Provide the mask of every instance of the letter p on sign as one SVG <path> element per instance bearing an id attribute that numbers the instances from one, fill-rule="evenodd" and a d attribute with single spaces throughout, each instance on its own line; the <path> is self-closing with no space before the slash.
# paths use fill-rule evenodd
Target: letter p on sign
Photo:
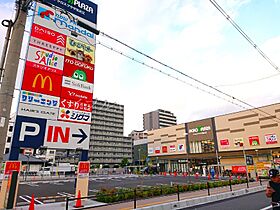
<path id="1" fill-rule="evenodd" d="M 19 141 L 24 141 L 25 136 L 37 136 L 39 134 L 40 130 L 40 126 L 38 124 L 29 122 L 22 122 L 22 125 L 20 131 Z M 32 130 L 29 129 L 32 128 Z"/>

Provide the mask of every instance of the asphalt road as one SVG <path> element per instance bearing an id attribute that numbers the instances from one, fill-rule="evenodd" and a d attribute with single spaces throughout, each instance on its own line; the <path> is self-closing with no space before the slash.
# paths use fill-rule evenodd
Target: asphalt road
<path id="1" fill-rule="evenodd" d="M 139 186 L 151 186 L 168 184 L 175 183 L 181 184 L 188 183 L 189 179 L 192 182 L 203 181 L 207 181 L 207 178 L 202 178 L 199 180 L 192 177 L 188 177 L 176 176 L 178 177 L 170 176 L 154 176 L 126 177 L 121 175 L 119 176 L 114 176 L 100 177 L 90 178 L 89 187 L 89 195 L 93 195 L 97 191 L 103 188 L 112 188 L 116 187 L 129 188 L 133 188 Z M 18 203 L 26 202 L 30 201 L 32 194 L 34 193 L 35 198 L 41 197 L 62 196 L 74 196 L 74 179 L 63 179 L 65 180 L 45 181 L 40 181 L 24 182 L 20 183 L 19 188 L 17 202 Z M 40 204 L 40 201 L 36 202 Z"/>
<path id="2" fill-rule="evenodd" d="M 270 202 L 271 200 L 266 197 L 264 191 L 256 193 L 243 196 L 213 203 L 196 207 L 186 208 L 184 209 L 187 210 L 237 210 L 258 210 L 263 209 L 266 207 L 270 206 Z"/>

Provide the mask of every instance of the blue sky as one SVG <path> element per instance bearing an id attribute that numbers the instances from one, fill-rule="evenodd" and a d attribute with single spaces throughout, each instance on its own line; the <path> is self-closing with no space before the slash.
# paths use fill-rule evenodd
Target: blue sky
<path id="1" fill-rule="evenodd" d="M 279 73 L 258 54 L 254 49 L 233 27 L 209 1 L 203 0 L 184 0 L 180 1 L 166 0 L 145 0 L 141 1 L 131 0 L 97 0 L 93 2 L 98 3 L 98 29 L 132 46 L 154 58 L 210 85 L 217 86 L 220 90 L 232 95 L 256 107 L 268 104 L 280 102 L 280 98 L 277 92 L 280 76 L 276 76 L 266 80 L 262 80 L 258 82 L 232 86 L 221 86 L 219 85 L 235 84 L 262 78 Z M 187 122 L 241 110 L 239 107 L 182 83 L 130 60 L 97 44 L 96 51 L 96 64 L 94 96 L 99 99 L 119 103 L 125 105 L 125 135 L 135 129 L 140 130 L 143 124 L 142 119 L 142 114 L 158 109 L 166 109 L 176 114 L 179 123 Z M 274 0 L 215 0 L 275 64 L 279 66 L 280 46 L 280 30 L 279 26 L 280 14 L 280 1 Z M 157 68 L 197 87 L 203 88 L 207 91 L 214 92 L 198 84 L 126 48 L 107 38 L 100 35 L 97 40 L 140 61 Z M 11 17 L 13 1 L 5 0 L 0 2 L 0 20 Z M 0 48 L 3 43 L 4 29 L 2 26 L 0 32 Z"/>

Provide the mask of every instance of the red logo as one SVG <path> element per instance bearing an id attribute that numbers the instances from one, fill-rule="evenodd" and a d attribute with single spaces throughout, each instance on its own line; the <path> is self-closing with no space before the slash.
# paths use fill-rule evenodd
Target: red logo
<path id="1" fill-rule="evenodd" d="M 68 109 L 80 110 L 81 111 L 91 112 L 92 110 L 92 102 L 83 102 L 82 100 L 76 101 L 70 99 L 66 99 L 62 98 L 60 100 L 60 107 Z"/>
<path id="2" fill-rule="evenodd" d="M 246 166 L 232 166 L 232 173 L 235 173 L 233 174 L 238 173 L 246 173 Z"/>
<path id="3" fill-rule="evenodd" d="M 94 79 L 94 65 L 92 64 L 86 63 L 75 59 L 67 56 L 65 56 L 64 63 L 64 68 L 63 75 L 69 77 L 80 80 L 85 82 L 92 83 L 93 83 Z M 81 76 L 82 76 L 82 78 L 78 77 Z"/>
<path id="4" fill-rule="evenodd" d="M 20 170 L 21 162 L 19 161 L 7 161 L 5 164 L 4 176 L 5 175 L 13 174 L 11 173 L 14 171 L 15 171 L 19 172 Z"/>
<path id="5" fill-rule="evenodd" d="M 167 153 L 167 146 L 162 146 L 162 153 Z"/>
<path id="6" fill-rule="evenodd" d="M 44 40 L 49 42 L 60 46 L 65 48 L 66 44 L 66 36 L 50 29 L 44 27 L 34 23 L 33 22 L 32 27 L 31 36 L 39 39 Z"/>
<path id="7" fill-rule="evenodd" d="M 220 140 L 221 147 L 222 146 L 229 146 L 229 140 L 227 139 L 222 139 L 224 140 Z"/>
<path id="8" fill-rule="evenodd" d="M 22 85 L 22 89 L 25 90 L 49 95 L 54 96 L 60 96 L 60 94 L 62 78 L 60 75 L 53 74 L 46 71 L 40 70 L 26 66 Z"/>
<path id="9" fill-rule="evenodd" d="M 260 145 L 259 137 L 257 136 L 250 136 L 249 138 L 249 142 L 251 146 L 255 146 Z"/>
<path id="10" fill-rule="evenodd" d="M 79 174 L 88 174 L 90 170 L 90 162 L 86 161 L 82 162 L 79 162 L 78 171 Z"/>
<path id="11" fill-rule="evenodd" d="M 71 99 L 71 100 L 83 102 L 88 103 L 92 103 L 93 96 L 92 93 L 82 91 L 70 88 L 65 87 L 61 87 L 61 98 Z"/>
<path id="12" fill-rule="evenodd" d="M 45 11 L 40 13 L 40 17 L 43 18 L 47 18 L 45 17 L 50 18 L 50 14 L 52 17 L 54 14 L 51 10 L 47 10 Z"/>

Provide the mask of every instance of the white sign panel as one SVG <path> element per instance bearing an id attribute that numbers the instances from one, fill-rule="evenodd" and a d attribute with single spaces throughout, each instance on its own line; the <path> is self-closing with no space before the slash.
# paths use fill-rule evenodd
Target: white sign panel
<path id="1" fill-rule="evenodd" d="M 44 106 L 52 108 L 59 108 L 59 105 L 60 101 L 59 97 L 52 96 L 39 93 L 36 93 L 29 91 L 22 90 L 21 93 L 20 98 L 20 102 L 29 104 L 36 105 Z"/>
<path id="2" fill-rule="evenodd" d="M 56 120 L 58 116 L 58 109 L 51 108 L 42 106 L 31 105 L 23 103 L 19 103 L 18 111 L 18 115 L 32 117 L 47 119 Z"/>
<path id="3" fill-rule="evenodd" d="M 152 148 L 148 148 L 148 154 L 153 154 L 154 153 L 154 149 Z"/>
<path id="4" fill-rule="evenodd" d="M 46 126 L 46 130 L 44 142 L 44 146 L 47 146 L 48 148 L 65 149 L 75 149 L 79 148 L 84 150 L 88 150 L 89 148 L 90 125 L 73 123 L 57 121 L 54 121 L 48 120 Z"/>
<path id="5" fill-rule="evenodd" d="M 91 112 L 87 112 L 71 109 L 64 108 L 60 108 L 59 111 L 59 116 L 58 118 L 59 120 L 68 121 L 79 123 L 85 123 L 90 124 L 91 122 Z"/>
<path id="6" fill-rule="evenodd" d="M 63 76 L 62 85 L 64 87 L 65 87 L 78 90 L 90 93 L 93 93 L 93 84 L 85 82 L 75 79 L 68 77 Z"/>
<path id="7" fill-rule="evenodd" d="M 95 44 L 95 34 L 77 25 L 75 19 L 79 19 L 78 17 L 73 14 L 69 15 L 60 12 L 40 3 L 37 3 L 35 12 L 36 14 L 34 19 L 34 23 L 41 25 L 58 32 L 77 39 L 90 44 L 93 45 Z M 74 32 L 78 36 L 72 36 Z M 71 17 L 72 15 L 73 19 Z"/>
<path id="8" fill-rule="evenodd" d="M 47 50 L 33 46 L 29 45 L 27 60 L 40 65 L 55 69 L 63 71 L 64 60 L 64 56 L 61 55 L 56 53 L 57 52 Z"/>

